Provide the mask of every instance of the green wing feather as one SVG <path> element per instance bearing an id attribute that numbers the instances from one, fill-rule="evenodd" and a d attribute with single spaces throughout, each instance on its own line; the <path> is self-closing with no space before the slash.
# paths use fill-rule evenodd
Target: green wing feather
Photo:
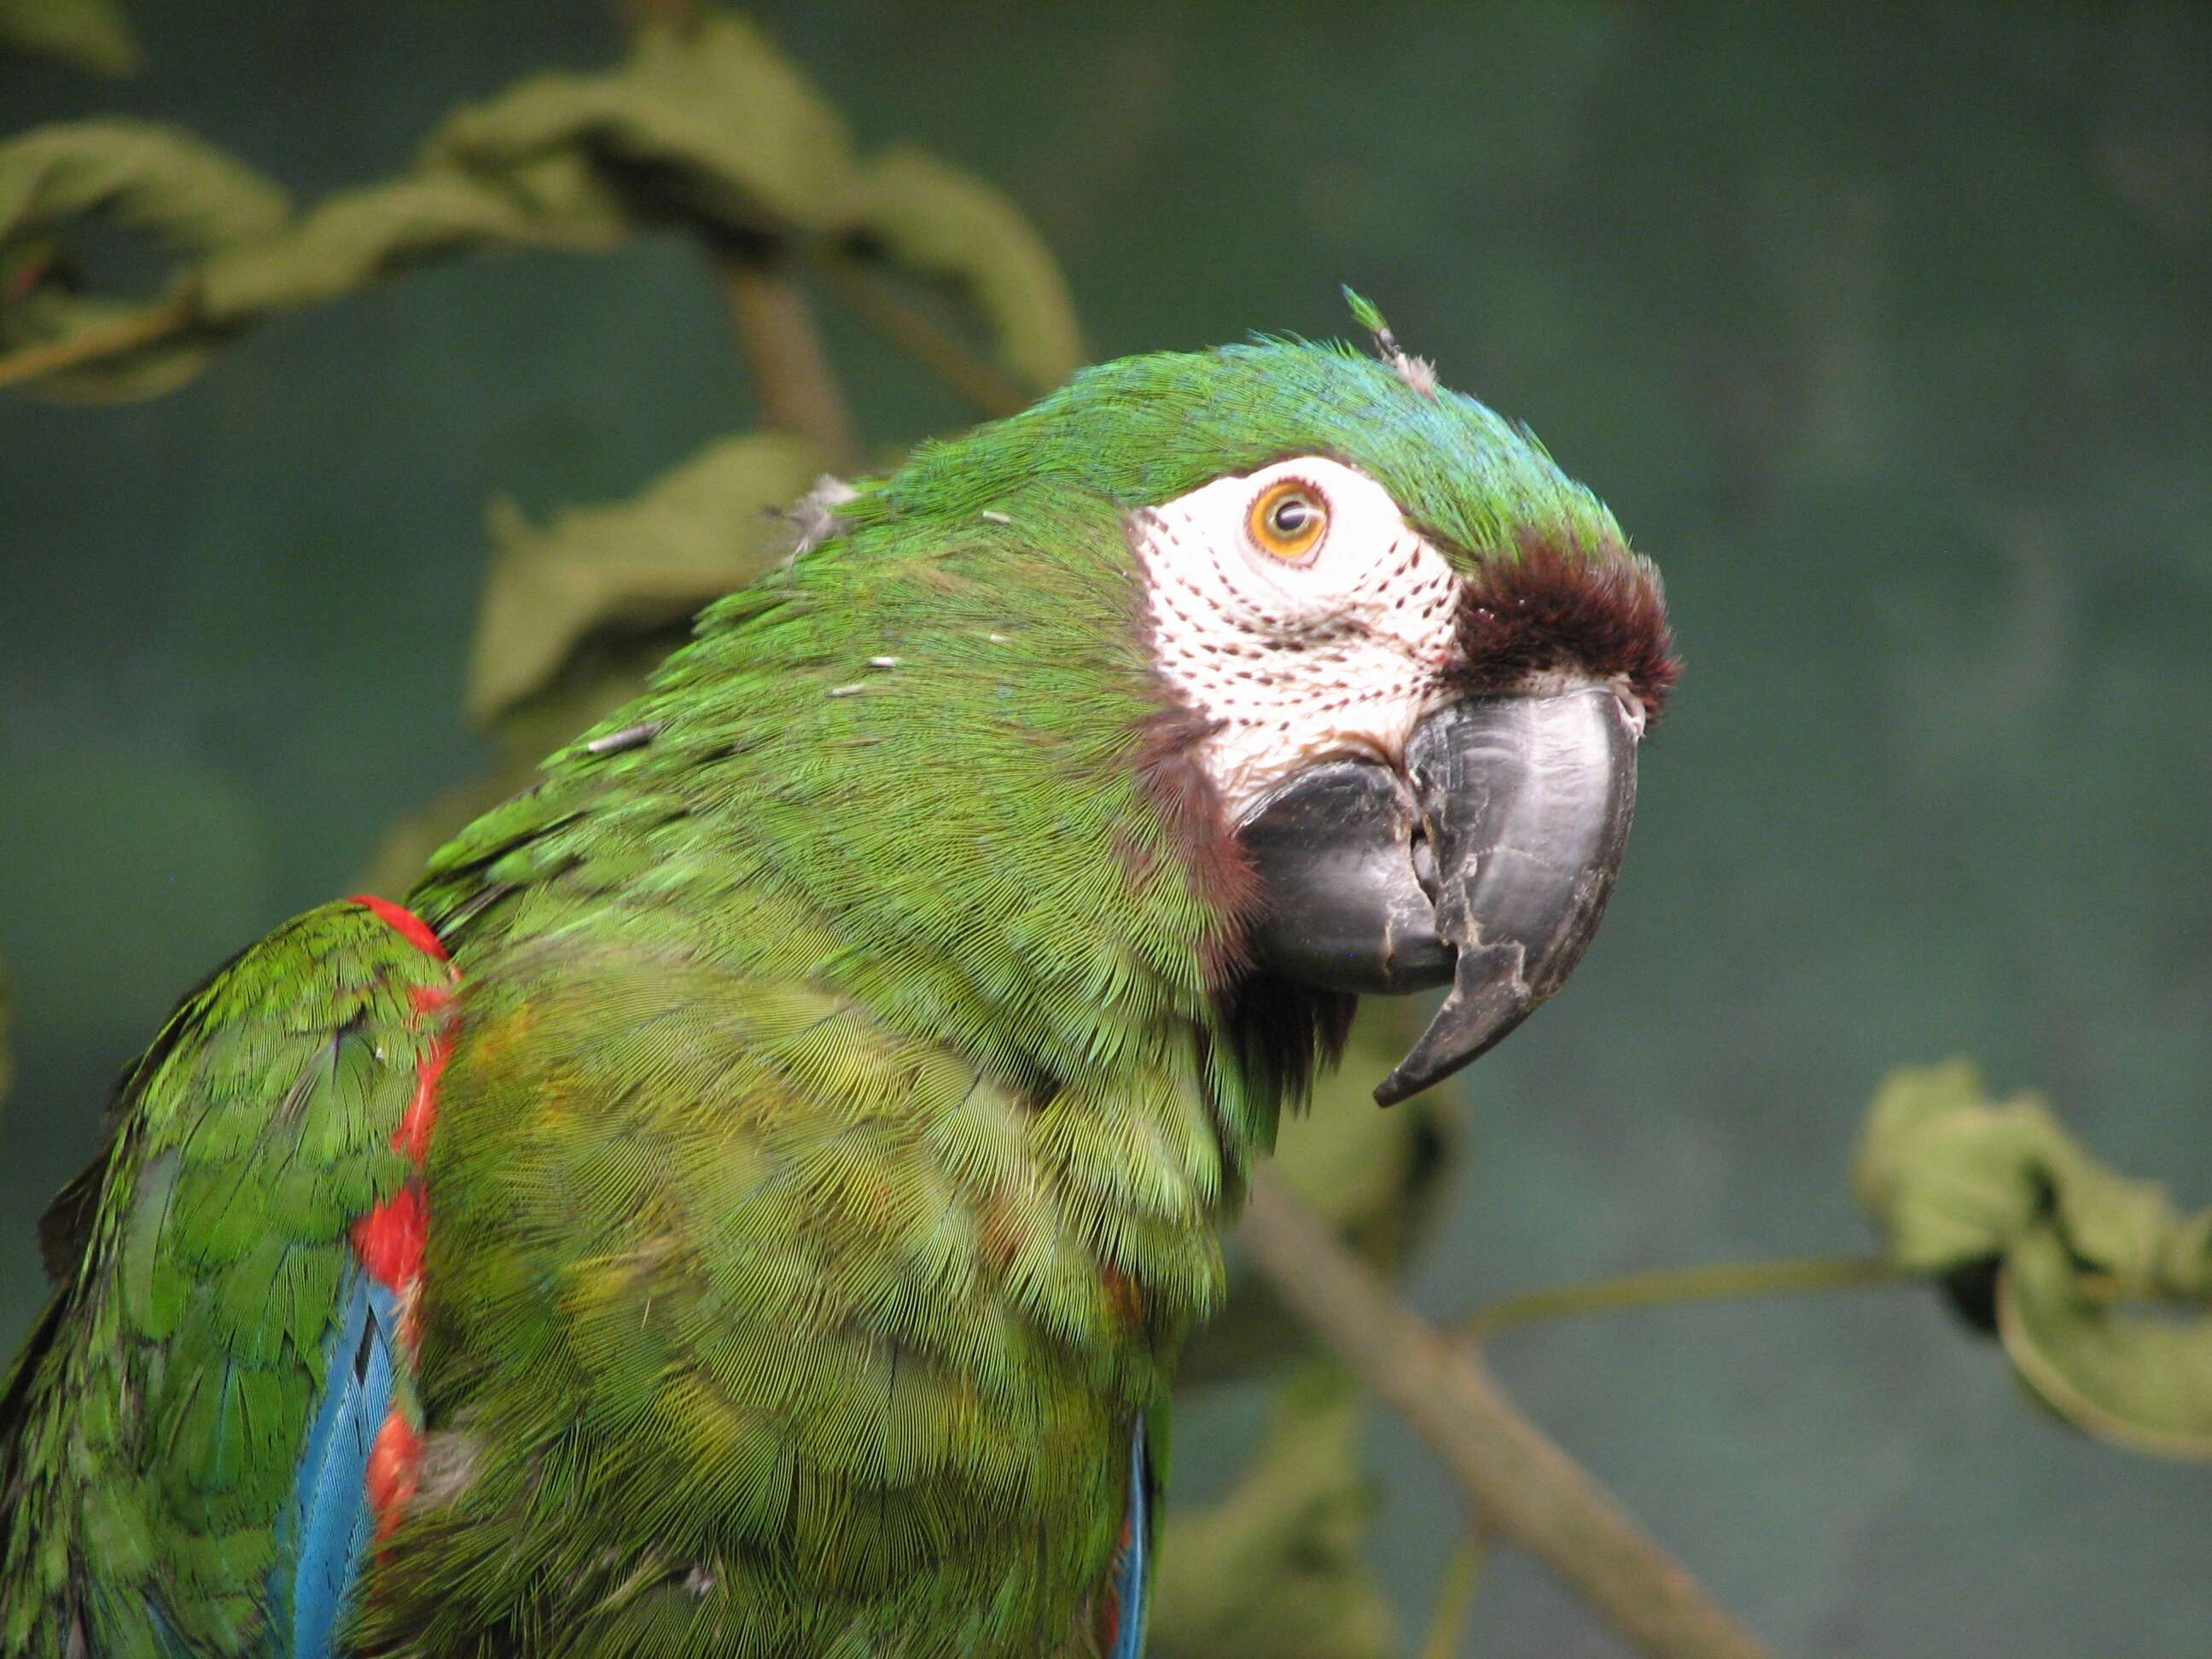
<path id="1" fill-rule="evenodd" d="M 349 901 L 310 911 L 253 945 L 184 1001 L 123 1085 L 104 1155 L 62 1200 L 49 1250 L 70 1264 L 52 1303 L 0 1393 L 0 1648 L 12 1653 L 238 1654 L 267 1650 L 278 1528 L 323 1374 L 356 1219 L 398 1190 L 409 1168 L 391 1144 L 434 1035 L 417 1005 L 447 986 L 447 969 L 368 909 Z"/>

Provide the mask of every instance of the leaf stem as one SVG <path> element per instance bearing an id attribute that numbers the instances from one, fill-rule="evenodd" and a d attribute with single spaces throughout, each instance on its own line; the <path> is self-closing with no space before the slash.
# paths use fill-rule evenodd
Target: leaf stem
<path id="1" fill-rule="evenodd" d="M 188 326 L 195 314 L 188 301 L 177 301 L 137 312 L 40 344 L 24 347 L 0 356 L 0 387 L 33 380 L 155 343 Z"/>
<path id="2" fill-rule="evenodd" d="M 860 458 L 849 410 L 822 343 L 803 289 L 795 279 L 787 256 L 769 239 L 728 233 L 703 222 L 697 227 L 718 273 L 742 354 L 746 361 L 762 424 L 807 438 L 820 449 L 829 467 L 840 473 L 852 471 Z M 634 43 L 647 30 L 660 27 L 681 37 L 696 28 L 701 18 L 697 0 L 620 0 L 618 10 L 626 36 Z"/>
<path id="3" fill-rule="evenodd" d="M 1913 1276 L 1881 1257 L 1852 1255 L 1784 1259 L 1664 1269 L 1553 1286 L 1501 1297 L 1475 1310 L 1452 1327 L 1455 1334 L 1480 1343 L 1512 1328 L 1546 1320 L 1645 1307 L 1851 1288 L 1895 1282 Z"/>

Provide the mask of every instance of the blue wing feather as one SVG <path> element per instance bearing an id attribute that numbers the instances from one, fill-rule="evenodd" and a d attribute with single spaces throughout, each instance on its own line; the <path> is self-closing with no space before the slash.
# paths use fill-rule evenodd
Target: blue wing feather
<path id="1" fill-rule="evenodd" d="M 393 1342 L 398 1311 L 395 1293 L 357 1268 L 348 1278 L 342 1315 L 325 1353 L 325 1382 L 279 1535 L 289 1544 L 270 1589 L 289 1637 L 288 1659 L 331 1659 L 374 1534 L 374 1518 L 367 1494 L 368 1469 L 373 1445 L 391 1407 L 394 1384 Z"/>
<path id="2" fill-rule="evenodd" d="M 1136 1421 L 1133 1439 L 1125 1533 L 1127 1540 L 1115 1566 L 1114 1583 L 1117 1620 L 1109 1659 L 1141 1659 L 1144 1645 L 1150 1562 L 1151 1508 L 1152 1480 L 1144 1418 Z"/>

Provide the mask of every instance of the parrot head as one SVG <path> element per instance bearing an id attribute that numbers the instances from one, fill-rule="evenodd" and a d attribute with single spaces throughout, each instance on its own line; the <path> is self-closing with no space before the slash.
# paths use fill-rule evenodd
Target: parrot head
<path id="1" fill-rule="evenodd" d="M 1025 414 L 924 451 L 858 510 L 896 516 L 903 502 L 981 517 L 1013 491 L 1067 488 L 1115 502 L 1135 592 L 1132 634 L 1162 708 L 1144 765 L 1149 785 L 1236 923 L 1232 971 L 1327 997 L 1450 988 L 1425 1036 L 1375 1093 L 1387 1105 L 1425 1088 L 1486 1052 L 1564 984 L 1591 939 L 1613 885 L 1634 810 L 1638 746 L 1677 672 L 1661 580 L 1595 496 L 1564 474 L 1529 433 L 1437 382 L 1356 300 L 1380 352 L 1267 338 L 1209 352 L 1133 357 L 1093 368 Z"/>
<path id="2" fill-rule="evenodd" d="M 1248 945 L 1255 963 L 1291 982 L 1327 991 L 1396 994 L 1449 985 L 1447 999 L 1415 1048 L 1376 1091 L 1384 1105 L 1410 1097 L 1480 1056 L 1565 983 L 1595 933 L 1620 869 L 1634 810 L 1639 743 L 1674 672 L 1656 574 L 1617 540 L 1589 547 L 1523 530 L 1506 556 L 1480 556 L 1418 522 L 1389 486 L 1388 470 L 1312 452 L 1213 482 L 1139 515 L 1134 535 L 1148 582 L 1152 642 L 1161 677 L 1204 726 L 1194 751 L 1261 884 Z"/>

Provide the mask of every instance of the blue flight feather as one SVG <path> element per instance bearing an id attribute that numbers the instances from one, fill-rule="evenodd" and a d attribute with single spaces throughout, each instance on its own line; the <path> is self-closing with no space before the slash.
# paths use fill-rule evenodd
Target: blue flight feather
<path id="1" fill-rule="evenodd" d="M 1138 1418 L 1133 1437 L 1130 1478 L 1125 1529 L 1128 1539 L 1115 1567 L 1115 1580 L 1117 1620 L 1113 1647 L 1107 1659 L 1142 1659 L 1148 1585 L 1148 1544 L 1151 1476 L 1144 1419 Z"/>
<path id="2" fill-rule="evenodd" d="M 279 1533 L 280 1556 L 271 1588 L 272 1604 L 289 1618 L 287 1659 L 335 1659 L 335 1637 L 345 1616 L 373 1535 L 375 1520 L 366 1495 L 370 1452 L 391 1407 L 394 1380 L 392 1345 L 398 1312 L 396 1294 L 356 1268 L 344 1288 L 342 1316 L 325 1351 L 325 1382 Z"/>

